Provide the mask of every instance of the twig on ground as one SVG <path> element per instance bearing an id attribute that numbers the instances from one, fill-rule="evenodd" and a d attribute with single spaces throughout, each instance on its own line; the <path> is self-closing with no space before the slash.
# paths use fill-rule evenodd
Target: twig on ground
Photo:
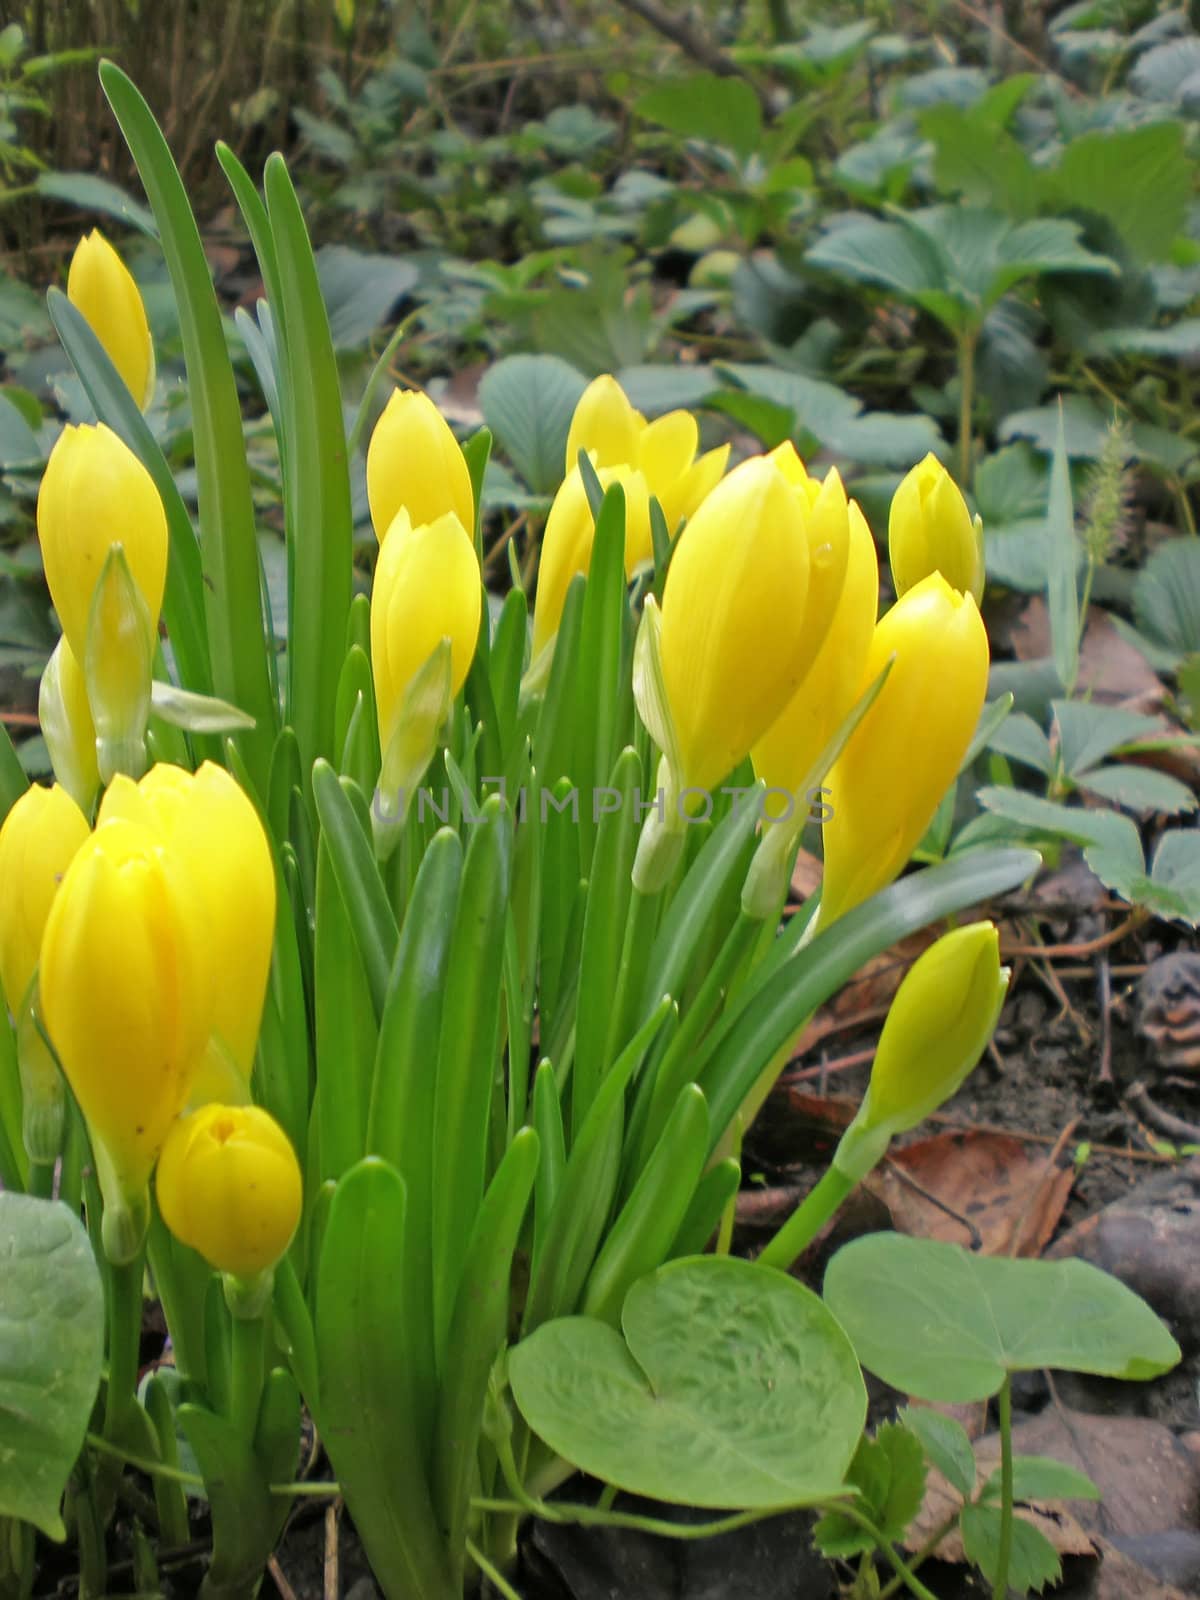
<path id="1" fill-rule="evenodd" d="M 665 38 L 673 43 L 700 65 L 722 76 L 738 76 L 750 83 L 761 100 L 766 100 L 762 90 L 742 67 L 692 28 L 682 17 L 667 10 L 655 0 L 617 0 L 624 9 L 637 16 Z"/>
<path id="2" fill-rule="evenodd" d="M 270 1576 L 278 1591 L 281 1600 L 298 1600 L 293 1588 L 283 1572 L 276 1556 L 272 1554 L 268 1560 L 267 1566 Z"/>
<path id="3" fill-rule="evenodd" d="M 1111 978 L 1109 964 L 1106 956 L 1102 954 L 1098 962 L 1097 979 L 1101 1037 L 1098 1083 L 1109 1084 L 1113 1083 L 1111 1009 L 1112 1005 Z"/>
<path id="4" fill-rule="evenodd" d="M 325 1515 L 325 1544 L 323 1578 L 323 1590 L 324 1600 L 340 1600 L 339 1522 L 342 1501 L 338 1498 L 327 1507 Z"/>
<path id="5" fill-rule="evenodd" d="M 1125 1093 L 1125 1100 L 1148 1125 L 1170 1138 L 1183 1140 L 1190 1143 L 1200 1143 L 1200 1125 L 1177 1116 L 1160 1108 L 1150 1098 L 1144 1084 L 1139 1082 L 1132 1085 Z"/>

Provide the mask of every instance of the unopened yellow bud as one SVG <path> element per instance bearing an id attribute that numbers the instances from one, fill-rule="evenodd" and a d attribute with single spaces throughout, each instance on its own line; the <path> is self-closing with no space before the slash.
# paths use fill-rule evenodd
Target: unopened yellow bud
<path id="1" fill-rule="evenodd" d="M 85 817 L 71 796 L 57 784 L 52 787 L 32 786 L 14 803 L 0 829 L 0 986 L 13 1016 L 19 1016 L 31 987 L 46 923 L 61 880 L 90 831 Z"/>
<path id="2" fill-rule="evenodd" d="M 570 585 L 575 576 L 589 571 L 596 526 L 579 467 L 569 471 L 552 504 L 543 537 L 534 612 L 531 653 L 534 661 L 556 635 Z M 625 494 L 625 569 L 630 578 L 637 566 L 652 556 L 648 490 L 644 476 L 627 466 L 599 468 L 599 482 L 606 491 L 614 482 L 620 484 Z"/>
<path id="3" fill-rule="evenodd" d="M 1000 965 L 998 932 L 992 922 L 983 921 L 956 929 L 939 940 L 919 957 L 900 985 L 884 1023 L 866 1096 L 854 1121 L 841 1142 L 833 1163 L 846 1176 L 858 1181 L 875 1165 L 894 1136 L 914 1127 L 955 1094 L 984 1051 L 996 1025 L 1008 987 L 1009 971 Z"/>
<path id="4" fill-rule="evenodd" d="M 175 1237 L 201 1254 L 216 1269 L 245 1281 L 273 1269 L 287 1250 L 301 1217 L 302 1178 L 295 1152 L 280 1126 L 261 1107 L 210 1104 L 176 1121 L 169 1132 L 157 1167 L 156 1192 L 163 1219 Z"/>
<path id="5" fill-rule="evenodd" d="M 38 712 L 39 722 L 57 780 L 67 791 L 85 814 L 90 814 L 100 783 L 96 743 L 96 731 L 88 701 L 86 684 L 82 670 L 65 638 L 61 637 L 44 670 L 39 690 Z"/>
<path id="6" fill-rule="evenodd" d="M 803 625 L 812 567 L 805 512 L 798 494 L 772 462 L 760 456 L 740 465 L 709 494 L 683 532 L 669 568 L 663 599 L 660 649 L 662 672 L 680 760 L 679 787 L 708 790 L 743 759 L 781 713 L 798 687 L 810 653 Z"/>
<path id="7" fill-rule="evenodd" d="M 973 598 L 954 589 L 936 572 L 903 595 L 876 625 L 857 692 L 858 696 L 892 663 L 883 688 L 855 730 L 827 779 L 832 816 L 824 825 L 824 875 L 820 915 L 822 929 L 892 881 L 905 866 L 959 770 L 977 726 L 986 694 L 990 652 L 986 632 Z"/>
<path id="8" fill-rule="evenodd" d="M 97 229 L 81 239 L 73 255 L 68 274 L 67 295 L 89 324 L 140 408 L 146 408 L 153 397 L 155 382 L 154 348 L 141 294 L 120 255 Z"/>
<path id="9" fill-rule="evenodd" d="M 85 664 L 88 626 L 95 592 L 110 550 L 121 546 L 134 582 L 148 612 L 152 630 L 156 632 L 166 578 L 168 539 L 166 516 L 157 490 L 144 465 L 111 430 L 103 424 L 65 427 L 52 451 L 39 490 L 36 519 L 49 592 L 77 663 Z"/>
<path id="10" fill-rule="evenodd" d="M 158 831 L 119 817 L 100 826 L 79 848 L 53 902 L 42 942 L 39 981 L 41 1010 L 49 1035 L 89 1128 L 105 1205 L 105 1245 L 114 1261 L 133 1259 L 145 1228 L 147 1181 L 171 1124 L 185 1103 L 213 1026 L 212 938 L 199 891 L 181 860 L 164 848 Z"/>
<path id="11" fill-rule="evenodd" d="M 982 523 L 978 516 L 973 520 L 960 490 L 932 452 L 906 475 L 896 491 L 891 504 L 889 523 L 889 560 L 898 597 L 934 572 L 940 572 L 952 588 L 972 595 L 977 605 L 982 599 L 985 576 Z"/>
<path id="12" fill-rule="evenodd" d="M 212 1032 L 219 1044 L 210 1093 L 226 1083 L 218 1067 L 226 1054 L 248 1086 L 253 1069 L 275 933 L 276 887 L 271 851 L 257 810 L 233 777 L 221 766 L 206 761 L 194 775 L 168 763 L 155 765 L 138 784 L 120 776 L 109 786 L 99 810 L 98 827 L 121 817 L 157 831 L 165 848 L 188 869 L 207 928 L 215 979 Z M 193 1099 L 206 1091 L 199 1082 L 193 1088 Z"/>
<path id="13" fill-rule="evenodd" d="M 774 724 L 753 748 L 755 773 L 771 788 L 797 795 L 813 776 L 815 764 L 857 702 L 863 686 L 863 671 L 878 611 L 879 572 L 874 540 L 856 501 L 848 502 L 849 552 L 843 585 L 821 645 L 799 688 Z"/>
<path id="14" fill-rule="evenodd" d="M 580 450 L 591 455 L 598 469 L 635 464 L 639 438 L 646 427 L 645 417 L 633 407 L 616 379 L 610 375 L 601 375 L 588 385 L 576 406 L 569 429 L 564 470 L 568 474 L 577 467 Z"/>
<path id="15" fill-rule="evenodd" d="M 473 539 L 475 524 L 474 494 L 465 457 L 452 431 L 430 398 L 420 391 L 395 389 L 374 429 L 368 446 L 366 467 L 368 499 L 374 529 L 381 544 L 402 509 L 406 511 L 412 528 L 433 524 L 450 512 Z"/>

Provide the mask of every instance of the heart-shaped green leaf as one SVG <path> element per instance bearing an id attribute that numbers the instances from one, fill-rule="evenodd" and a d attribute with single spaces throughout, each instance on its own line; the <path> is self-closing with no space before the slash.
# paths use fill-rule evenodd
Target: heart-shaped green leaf
<path id="1" fill-rule="evenodd" d="M 670 1263 L 635 1284 L 624 1301 L 622 1338 L 611 1326 L 589 1318 L 569 1317 L 546 1323 L 510 1353 L 509 1376 L 516 1402 L 529 1425 L 565 1460 L 623 1489 L 663 1501 L 712 1508 L 755 1508 L 813 1503 L 845 1492 L 844 1477 L 860 1438 L 866 1410 L 866 1391 L 848 1338 L 818 1297 L 784 1274 L 730 1257 L 694 1257 Z"/>
<path id="2" fill-rule="evenodd" d="M 100 1277 L 88 1238 L 79 1220 L 63 1205 L 6 1192 L 0 1194 L 0 1516 L 24 1519 L 57 1541 L 66 1537 L 58 1505 L 81 1445 L 102 1372 L 104 1306 Z"/>
<path id="3" fill-rule="evenodd" d="M 853 1241 L 832 1259 L 823 1285 L 826 1303 L 846 1329 L 864 1366 L 893 1386 L 920 1399 L 963 1403 L 995 1395 L 1008 1373 L 1049 1367 L 1130 1379 L 1148 1379 L 1172 1368 L 1180 1358 L 1179 1348 L 1158 1316 L 1119 1280 L 1080 1260 L 1040 1261 L 978 1256 L 958 1246 L 881 1232 Z"/>

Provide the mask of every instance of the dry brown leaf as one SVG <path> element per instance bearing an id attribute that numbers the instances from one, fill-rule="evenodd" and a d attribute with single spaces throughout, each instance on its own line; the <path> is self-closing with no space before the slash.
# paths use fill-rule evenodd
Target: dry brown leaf
<path id="1" fill-rule="evenodd" d="M 899 1151 L 864 1181 L 887 1207 L 898 1232 L 961 1244 L 974 1244 L 970 1229 L 959 1218 L 967 1218 L 981 1237 L 983 1254 L 1038 1256 L 1049 1241 L 1060 1218 L 1074 1180 L 1074 1170 L 1051 1165 L 1044 1150 L 1031 1151 L 1014 1136 L 970 1130 L 937 1134 Z M 919 1185 L 923 1195 L 905 1177 Z"/>
<path id="2" fill-rule="evenodd" d="M 1095 1555 L 1097 1546 L 1072 1513 L 1060 1501 L 1042 1504 L 1019 1505 L 1014 1508 L 1014 1514 L 1038 1528 L 1060 1555 Z M 919 1512 L 904 1534 L 902 1544 L 910 1553 L 918 1550 L 962 1508 L 963 1501 L 958 1492 L 934 1469 L 930 1469 L 926 1485 L 925 1499 Z M 966 1559 L 961 1536 L 956 1526 L 937 1546 L 934 1553 L 938 1559 L 955 1564 L 965 1563 Z M 981 1472 L 977 1478 L 977 1486 L 988 1475 Z"/>
<path id="3" fill-rule="evenodd" d="M 1157 710 L 1164 700 L 1164 686 L 1140 652 L 1120 635 L 1110 617 L 1094 607 L 1090 613 L 1081 649 L 1077 691 L 1090 690 L 1097 702 L 1122 705 L 1148 713 Z M 1032 598 L 1011 630 L 1011 644 L 1019 660 L 1047 659 L 1052 653 L 1050 624 L 1046 601 L 1039 596 Z"/>

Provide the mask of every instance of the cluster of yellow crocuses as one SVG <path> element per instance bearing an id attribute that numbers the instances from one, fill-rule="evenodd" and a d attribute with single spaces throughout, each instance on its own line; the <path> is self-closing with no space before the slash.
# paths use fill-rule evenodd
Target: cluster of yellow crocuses
<path id="1" fill-rule="evenodd" d="M 55 1086 L 46 1064 L 28 1045 L 44 1030 L 87 1125 L 104 1204 L 103 1238 L 110 1258 L 120 1263 L 136 1256 L 148 1224 L 148 1184 L 158 1161 L 157 1201 L 170 1228 L 220 1269 L 244 1278 L 269 1269 L 288 1246 L 300 1216 L 301 1182 L 297 1160 L 281 1130 L 250 1102 L 250 1085 L 274 936 L 276 875 L 265 832 L 250 800 L 226 770 L 207 762 L 194 774 L 168 764 L 156 764 L 139 783 L 119 774 L 104 793 L 94 829 L 63 787 L 32 787 L 16 802 L 0 831 L 0 873 L 7 890 L 0 922 L 0 984 L 19 1025 L 20 1061 L 26 1113 L 55 1102 Z M 56 1140 L 29 1154 L 53 1161 Z M 262 1161 L 273 1164 L 273 1182 L 261 1182 Z M 203 1104 L 203 1118 L 184 1114 Z"/>
<path id="2" fill-rule="evenodd" d="M 87 1123 L 106 1205 L 104 1239 L 113 1260 L 129 1260 L 141 1243 L 155 1162 L 159 1204 L 170 1227 L 222 1270 L 247 1277 L 268 1269 L 287 1246 L 300 1216 L 300 1171 L 283 1132 L 250 1102 L 250 1081 L 275 926 L 275 862 L 255 807 L 227 772 L 207 762 L 196 774 L 147 762 L 145 738 L 169 543 L 163 504 L 145 466 L 104 425 L 66 428 L 50 456 L 38 500 L 38 526 L 47 580 L 64 634 L 42 682 L 41 721 L 59 784 L 29 790 L 0 829 L 0 983 L 18 1025 L 28 1147 L 34 1160 L 53 1161 L 61 1134 L 62 1093 L 49 1042 Z M 860 903 L 902 870 L 963 760 L 984 703 L 989 649 L 977 606 L 984 580 L 979 526 L 938 461 L 927 457 L 898 488 L 888 538 L 897 600 L 878 621 L 879 571 L 872 535 L 835 469 L 811 478 L 790 443 L 726 471 L 728 446 L 700 454 L 696 418 L 680 410 L 648 423 L 610 376 L 588 386 L 571 421 L 562 482 L 545 527 L 530 647 L 531 665 L 550 659 L 571 580 L 589 568 L 594 526 L 578 455 L 625 492 L 627 573 L 652 561 L 651 499 L 661 506 L 674 545 L 660 604 L 645 602 L 666 705 L 641 706 L 676 797 L 704 795 L 749 757 L 770 792 L 790 798 L 824 782 L 833 814 L 824 825 L 823 926 Z M 372 595 L 371 648 L 386 795 L 418 784 L 472 663 L 483 615 L 475 497 L 465 457 L 446 422 L 424 394 L 394 392 L 375 429 L 366 456 L 369 505 L 380 548 Z M 112 248 L 96 233 L 80 243 L 68 288 L 140 404 L 154 393 L 154 350 L 136 286 Z M 827 773 L 821 761 L 869 690 L 876 694 Z"/>

